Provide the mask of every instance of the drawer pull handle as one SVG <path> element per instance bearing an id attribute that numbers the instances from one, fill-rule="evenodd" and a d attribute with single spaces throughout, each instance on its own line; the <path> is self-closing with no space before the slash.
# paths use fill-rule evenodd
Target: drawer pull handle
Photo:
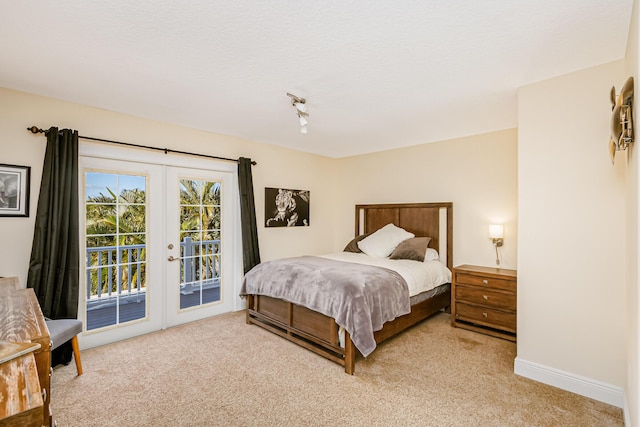
<path id="1" fill-rule="evenodd" d="M 486 300 L 488 300 L 488 296 L 487 295 L 483 295 L 483 299 Z"/>
<path id="2" fill-rule="evenodd" d="M 488 314 L 487 316 L 487 313 L 483 313 L 485 312 L 482 313 L 483 317 L 487 318 Z"/>
<path id="3" fill-rule="evenodd" d="M 483 284 L 487 285 L 489 283 L 488 279 L 483 279 L 482 282 Z"/>

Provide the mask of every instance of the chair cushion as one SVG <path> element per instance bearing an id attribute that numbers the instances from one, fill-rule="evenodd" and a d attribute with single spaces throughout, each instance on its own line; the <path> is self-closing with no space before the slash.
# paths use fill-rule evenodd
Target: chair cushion
<path id="1" fill-rule="evenodd" d="M 82 321 L 75 319 L 47 319 L 46 324 L 49 330 L 50 336 L 52 343 L 52 350 L 58 347 L 71 339 L 82 331 Z"/>

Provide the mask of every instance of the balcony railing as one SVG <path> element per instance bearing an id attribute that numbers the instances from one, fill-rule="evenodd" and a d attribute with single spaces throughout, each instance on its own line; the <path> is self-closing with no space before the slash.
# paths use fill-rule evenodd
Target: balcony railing
<path id="1" fill-rule="evenodd" d="M 86 293 L 87 307 L 87 329 L 93 329 L 104 326 L 145 317 L 146 283 L 146 244 L 136 244 L 135 245 L 109 246 L 86 248 L 86 273 L 87 289 Z M 221 240 L 195 241 L 188 237 L 180 243 L 180 309 L 219 300 Z M 118 307 L 119 317 L 115 314 Z"/>

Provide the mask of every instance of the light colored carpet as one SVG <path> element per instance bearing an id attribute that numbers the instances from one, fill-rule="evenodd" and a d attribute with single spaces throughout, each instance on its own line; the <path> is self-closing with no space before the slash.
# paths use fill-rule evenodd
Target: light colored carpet
<path id="1" fill-rule="evenodd" d="M 441 313 L 379 346 L 369 358 L 356 362 L 356 376 L 346 375 L 341 367 L 258 327 L 245 324 L 243 311 L 196 322 L 82 352 L 84 374 L 77 378 L 74 363 L 54 370 L 52 381 L 52 410 L 59 427 L 122 426 L 518 426 L 623 426 L 623 415 L 620 409 L 517 376 L 512 371 L 517 348 L 514 343 L 451 327 L 449 314 Z"/>

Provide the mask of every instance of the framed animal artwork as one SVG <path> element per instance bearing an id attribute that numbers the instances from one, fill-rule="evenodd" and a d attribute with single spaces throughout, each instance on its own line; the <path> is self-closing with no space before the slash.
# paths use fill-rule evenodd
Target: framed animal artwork
<path id="1" fill-rule="evenodd" d="M 265 227 L 279 227 L 310 226 L 309 219 L 310 192 L 307 190 L 299 190 L 279 188 L 267 188 L 265 190 Z"/>

